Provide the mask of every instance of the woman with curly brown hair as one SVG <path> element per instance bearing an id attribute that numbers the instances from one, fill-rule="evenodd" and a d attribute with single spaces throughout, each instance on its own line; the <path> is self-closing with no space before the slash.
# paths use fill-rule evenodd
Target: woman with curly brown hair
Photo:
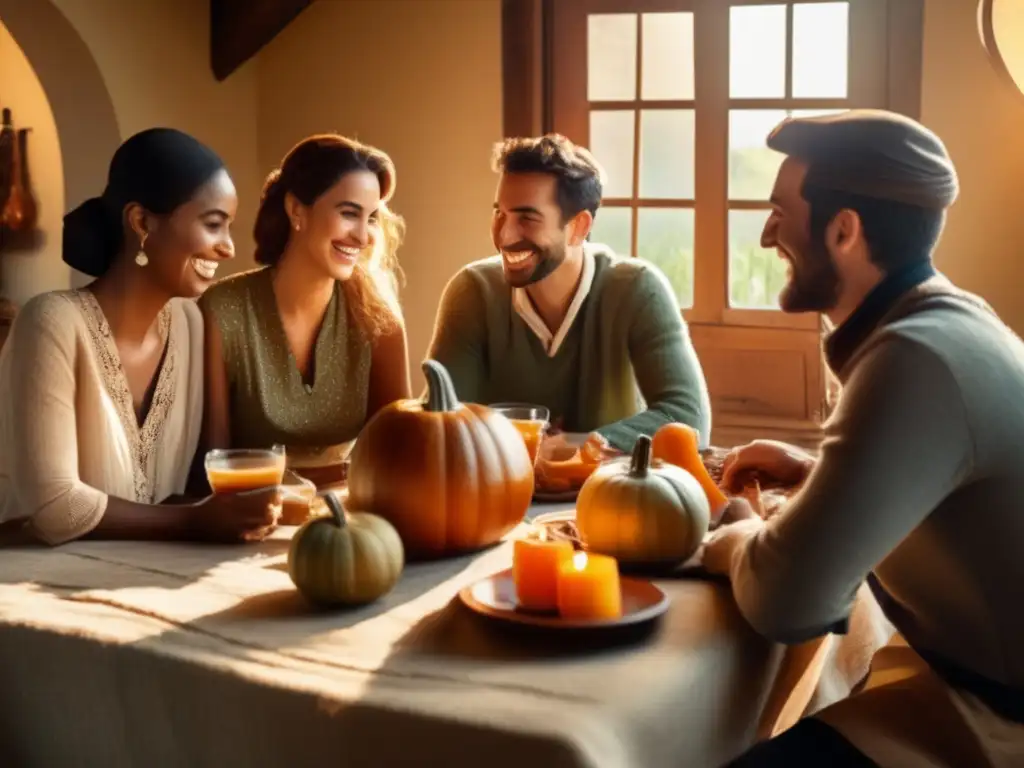
<path id="1" fill-rule="evenodd" d="M 207 400 L 204 437 L 207 447 L 264 448 L 276 443 L 286 445 L 290 467 L 319 483 L 330 481 L 365 422 L 385 404 L 411 396 L 405 328 L 397 296 L 397 250 L 403 230 L 402 219 L 386 208 L 395 188 L 395 166 L 384 152 L 336 134 L 310 136 L 294 146 L 266 180 L 254 230 L 257 262 L 264 267 L 225 279 L 207 291 L 200 304 L 206 318 Z"/>

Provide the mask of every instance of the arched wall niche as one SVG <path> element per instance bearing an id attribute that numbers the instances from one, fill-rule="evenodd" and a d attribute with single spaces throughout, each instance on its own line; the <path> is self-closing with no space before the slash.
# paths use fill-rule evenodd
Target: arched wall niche
<path id="1" fill-rule="evenodd" d="M 0 20 L 17 43 L 32 66 L 47 96 L 57 129 L 62 158 L 65 209 L 68 210 L 101 191 L 105 182 L 109 161 L 122 139 L 112 100 L 99 68 L 88 47 L 72 24 L 51 0 L 0 0 Z M 88 279 L 72 270 L 72 284 L 80 285 Z"/>

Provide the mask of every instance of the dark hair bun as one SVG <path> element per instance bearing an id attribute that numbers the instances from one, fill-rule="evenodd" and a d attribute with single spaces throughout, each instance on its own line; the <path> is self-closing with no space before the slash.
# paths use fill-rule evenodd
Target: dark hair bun
<path id="1" fill-rule="evenodd" d="M 94 277 L 100 277 L 117 258 L 123 245 L 123 211 L 128 204 L 136 203 L 155 215 L 168 215 L 192 197 L 199 188 L 225 166 L 213 151 L 188 134 L 169 128 L 152 128 L 140 132 L 127 139 L 118 149 L 111 160 L 106 188 L 100 197 L 90 199 L 64 216 L 63 239 L 63 260 L 74 268 Z"/>
<path id="2" fill-rule="evenodd" d="M 282 177 L 281 169 L 275 169 L 267 177 L 264 184 L 254 227 L 255 252 L 254 257 L 256 263 L 267 265 L 276 262 L 287 245 L 290 234 L 290 222 L 284 205 L 287 189 Z"/>
<path id="3" fill-rule="evenodd" d="M 106 272 L 117 253 L 121 238 L 120 223 L 98 196 L 87 200 L 64 216 L 63 221 L 62 255 L 63 261 L 73 268 L 92 277 L 98 277 Z"/>

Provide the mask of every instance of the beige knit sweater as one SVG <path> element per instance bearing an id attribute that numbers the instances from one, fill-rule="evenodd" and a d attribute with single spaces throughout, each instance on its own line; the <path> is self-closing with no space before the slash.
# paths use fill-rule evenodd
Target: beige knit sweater
<path id="1" fill-rule="evenodd" d="M 83 536 L 100 523 L 109 495 L 149 504 L 184 491 L 200 432 L 203 402 L 202 317 L 194 303 L 174 299 L 160 315 L 161 330 L 167 334 L 167 349 L 147 418 L 141 426 L 137 423 L 130 393 L 110 331 L 99 305 L 89 290 L 52 292 L 30 300 L 19 314 L 0 356 L 0 522 L 25 519 L 34 535 L 53 545 Z"/>

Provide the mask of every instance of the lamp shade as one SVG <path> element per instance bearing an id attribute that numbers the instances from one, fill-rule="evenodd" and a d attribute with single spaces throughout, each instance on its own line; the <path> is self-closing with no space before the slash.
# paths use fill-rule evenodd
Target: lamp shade
<path id="1" fill-rule="evenodd" d="M 979 25 L 983 43 L 996 69 L 1024 95 L 1024 0 L 981 0 L 979 7 Z"/>

